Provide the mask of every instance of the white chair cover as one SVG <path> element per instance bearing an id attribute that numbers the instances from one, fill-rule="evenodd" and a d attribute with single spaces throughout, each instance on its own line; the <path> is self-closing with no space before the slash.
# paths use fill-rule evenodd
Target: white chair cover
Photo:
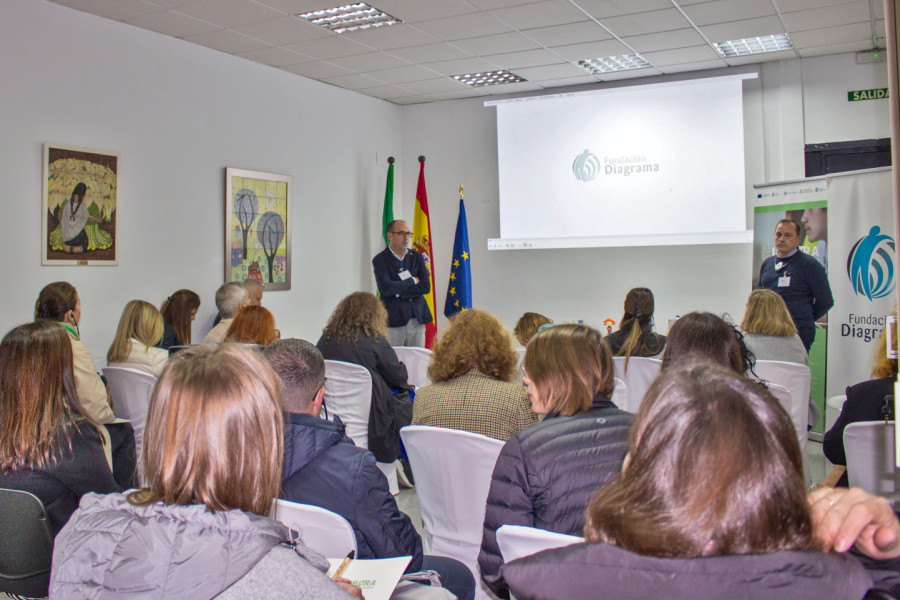
<path id="1" fill-rule="evenodd" d="M 486 501 L 495 462 L 504 443 L 498 440 L 474 433 L 459 430 L 426 426 L 408 426 L 401 429 L 401 434 L 413 472 L 425 531 L 425 553 L 454 558 L 464 563 L 472 572 L 476 582 L 480 582 L 477 558 L 481 543 Z M 476 598 L 487 598 L 480 585 L 476 585 Z"/>
<path id="2" fill-rule="evenodd" d="M 798 409 L 795 405 L 797 399 L 786 387 L 773 383 L 768 383 L 768 391 L 776 398 L 785 410 L 791 416 L 799 442 L 803 464 L 804 479 L 807 483 L 811 483 L 806 446 L 807 446 L 808 434 L 806 426 L 807 404 L 805 401 L 802 405 L 802 410 Z M 798 420 L 793 419 L 796 413 Z"/>
<path id="3" fill-rule="evenodd" d="M 613 357 L 616 370 L 616 376 L 626 384 L 628 401 L 626 406 L 618 406 L 629 412 L 636 413 L 648 389 L 659 374 L 662 362 L 660 359 L 648 357 L 630 357 L 628 361 L 627 373 L 624 368 L 625 357 Z"/>
<path id="4" fill-rule="evenodd" d="M 418 388 L 428 385 L 432 383 L 428 376 L 427 371 L 432 359 L 432 352 L 430 349 L 418 347 L 407 347 L 393 347 L 399 359 L 407 367 L 408 379 L 408 383 Z"/>
<path id="5" fill-rule="evenodd" d="M 628 392 L 627 387 L 623 380 L 617 377 L 614 378 L 615 384 L 611 399 L 616 406 L 623 410 L 627 410 L 628 400 Z"/>
<path id="6" fill-rule="evenodd" d="M 345 426 L 347 435 L 359 447 L 368 449 L 368 425 L 371 406 L 372 386 L 371 376 L 366 368 L 356 364 L 325 359 L 325 381 L 324 409 L 330 415 L 338 415 Z"/>
<path id="7" fill-rule="evenodd" d="M 117 418 L 130 420 L 134 433 L 137 455 L 141 456 L 142 441 L 149 404 L 150 397 L 157 380 L 155 376 L 144 371 L 129 368 L 108 366 L 103 369 L 103 373 L 109 386 L 110 395 L 113 401 L 114 413 Z"/>
<path id="8" fill-rule="evenodd" d="M 798 435 L 798 439 L 805 456 L 808 437 L 809 402 L 811 379 L 810 369 L 806 365 L 781 361 L 758 360 L 755 366 L 755 372 L 763 380 L 783 387 L 790 391 L 791 399 L 790 405 L 783 405 L 788 410 Z"/>
<path id="9" fill-rule="evenodd" d="M 299 533 L 301 542 L 308 547 L 317 551 L 329 558 L 344 558 L 350 550 L 358 550 L 356 537 L 350 523 L 338 514 L 317 506 L 292 502 L 278 498 L 273 505 L 271 517 Z"/>
<path id="10" fill-rule="evenodd" d="M 847 399 L 846 394 L 841 394 L 830 397 L 826 400 L 825 425 L 824 431 L 826 432 L 830 431 L 834 424 L 841 414 L 843 406 Z"/>
<path id="11" fill-rule="evenodd" d="M 562 547 L 583 542 L 585 538 L 530 527 L 515 525 L 503 525 L 496 532 L 497 542 L 504 562 L 507 563 L 513 560 L 548 549 Z"/>
<path id="12" fill-rule="evenodd" d="M 850 486 L 860 487 L 873 494 L 882 496 L 892 494 L 899 490 L 898 479 L 900 475 L 895 468 L 895 441 L 894 434 L 895 422 L 871 421 L 848 424 L 844 430 L 843 439 L 847 462 L 847 472 Z"/>

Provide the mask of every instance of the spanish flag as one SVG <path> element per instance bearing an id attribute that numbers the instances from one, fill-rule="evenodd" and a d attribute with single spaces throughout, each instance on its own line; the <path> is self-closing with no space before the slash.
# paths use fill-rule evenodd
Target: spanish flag
<path id="1" fill-rule="evenodd" d="M 431 284 L 431 291 L 424 296 L 432 316 L 432 322 L 425 325 L 425 348 L 433 348 L 437 332 L 434 293 L 435 282 L 432 244 L 426 188 L 424 174 L 424 167 L 425 157 L 419 155 L 420 169 L 417 187 L 413 227 L 413 249 L 421 253 L 430 272 Z"/>

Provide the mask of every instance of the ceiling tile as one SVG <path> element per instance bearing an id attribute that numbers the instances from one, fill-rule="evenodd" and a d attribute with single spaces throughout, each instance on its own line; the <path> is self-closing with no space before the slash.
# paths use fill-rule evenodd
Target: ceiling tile
<path id="1" fill-rule="evenodd" d="M 540 80 L 539 84 L 545 88 L 552 88 L 568 86 L 578 86 L 597 83 L 600 81 L 593 76 L 585 75 L 586 76 L 565 78 L 544 80 Z"/>
<path id="2" fill-rule="evenodd" d="M 735 66 L 765 62 L 769 62 L 777 60 L 784 60 L 798 58 L 794 49 L 788 50 L 765 53 L 755 55 L 741 56 L 725 59 L 730 66 Z"/>
<path id="3" fill-rule="evenodd" d="M 210 23 L 169 10 L 163 11 L 126 19 L 126 23 L 175 37 L 182 38 L 186 36 L 195 35 L 220 29 L 217 25 Z"/>
<path id="4" fill-rule="evenodd" d="M 510 32 L 495 35 L 464 39 L 454 41 L 454 45 L 465 50 L 473 55 L 478 55 L 506 53 L 539 48 L 539 44 L 529 39 L 520 33 L 516 32 Z"/>
<path id="5" fill-rule="evenodd" d="M 707 44 L 703 38 L 694 28 L 658 33 L 623 38 L 623 41 L 640 53 L 693 46 Z"/>
<path id="6" fill-rule="evenodd" d="M 392 99 L 391 102 L 402 106 L 426 103 L 435 101 L 434 99 L 426 96 L 418 95 L 414 95 L 416 96 L 403 97 Z"/>
<path id="7" fill-rule="evenodd" d="M 853 2 L 855 0 L 777 0 L 779 9 L 782 13 L 817 8 Z"/>
<path id="8" fill-rule="evenodd" d="M 278 67 L 312 61 L 313 58 L 277 47 L 271 46 L 270 47 L 244 52 L 234 53 L 243 58 L 272 66 Z"/>
<path id="9" fill-rule="evenodd" d="M 449 77 L 441 77 L 432 79 L 405 83 L 402 87 L 412 90 L 416 93 L 421 94 L 426 94 L 453 91 L 458 91 L 469 87 Z"/>
<path id="10" fill-rule="evenodd" d="M 387 53 L 413 63 L 426 63 L 464 58 L 471 58 L 471 54 L 454 45 L 446 43 L 439 43 L 407 48 L 393 49 Z"/>
<path id="11" fill-rule="evenodd" d="M 705 70 L 726 67 L 726 63 L 720 59 L 710 60 L 675 64 L 658 67 L 660 71 L 667 74 L 684 72 Z"/>
<path id="12" fill-rule="evenodd" d="M 799 54 L 804 58 L 816 56 L 832 54 L 836 52 L 840 53 L 847 52 L 856 52 L 870 50 L 872 49 L 871 41 L 859 41 L 825 46 L 821 46 L 798 49 Z"/>
<path id="13" fill-rule="evenodd" d="M 615 39 L 610 40 L 556 47 L 552 49 L 568 61 L 576 62 L 580 60 L 613 56 L 617 56 L 630 53 L 630 49 Z"/>
<path id="14" fill-rule="evenodd" d="M 871 45 L 871 29 L 869 23 L 852 24 L 792 33 L 790 38 L 796 47 L 805 48 L 835 44 L 864 41 Z"/>
<path id="15" fill-rule="evenodd" d="M 575 23 L 530 29 L 521 32 L 539 43 L 547 47 L 577 44 L 612 39 L 611 35 L 594 21 L 588 20 Z"/>
<path id="16" fill-rule="evenodd" d="M 503 68 L 514 70 L 518 73 L 518 69 L 529 67 L 558 64 L 569 64 L 567 61 L 551 51 L 541 49 L 537 50 L 505 54 L 491 55 L 484 57 L 492 62 L 498 64 L 503 65 Z"/>
<path id="17" fill-rule="evenodd" d="M 540 91 L 542 88 L 540 85 L 529 82 L 521 82 L 519 83 L 514 83 L 490 86 L 479 88 L 491 95 L 501 95 L 526 92 Z"/>
<path id="18" fill-rule="evenodd" d="M 369 88 L 365 88 L 364 93 L 370 96 L 387 100 L 400 97 L 405 97 L 414 94 L 414 92 L 403 87 L 392 85 L 380 86 Z"/>
<path id="19" fill-rule="evenodd" d="M 487 13 L 516 29 L 526 29 L 577 22 L 585 19 L 585 14 L 576 8 L 569 2 L 565 0 L 548 0 L 546 1 L 500 9 L 492 10 Z"/>
<path id="20" fill-rule="evenodd" d="M 532 3 L 536 0 L 468 0 L 471 4 L 483 10 L 488 10 Z"/>
<path id="21" fill-rule="evenodd" d="M 283 16 L 276 19 L 267 21 L 233 27 L 233 30 L 267 42 L 273 45 L 282 45 L 315 39 L 319 39 L 336 35 L 332 32 L 318 26 L 312 25 L 301 19 L 291 16 Z"/>
<path id="22" fill-rule="evenodd" d="M 121 21 L 138 16 L 160 11 L 163 7 L 141 0 L 53 0 L 58 4 L 117 21 Z"/>
<path id="23" fill-rule="evenodd" d="M 421 66 L 417 65 L 406 66 L 388 69 L 373 71 L 370 74 L 374 77 L 391 84 L 401 84 L 412 81 L 435 78 L 441 75 L 441 74 Z"/>
<path id="24" fill-rule="evenodd" d="M 432 94 L 431 97 L 437 100 L 451 100 L 490 96 L 487 92 L 482 91 L 481 88 L 469 88 L 465 90 L 450 92 L 441 92 Z"/>
<path id="25" fill-rule="evenodd" d="M 379 86 L 383 86 L 385 82 L 379 80 L 373 77 L 363 74 L 343 75 L 331 78 L 321 79 L 326 83 L 347 89 L 354 90 Z"/>
<path id="26" fill-rule="evenodd" d="M 465 0 L 414 1 L 406 0 L 377 0 L 369 3 L 382 11 L 407 23 L 414 23 L 476 12 L 478 9 Z"/>
<path id="27" fill-rule="evenodd" d="M 382 52 L 370 52 L 368 53 L 330 59 L 331 63 L 350 69 L 356 72 L 367 72 L 382 69 L 404 66 L 410 64 L 406 61 Z"/>
<path id="28" fill-rule="evenodd" d="M 651 11 L 667 9 L 672 7 L 672 2 L 669 0 L 578 0 L 579 6 L 585 10 L 594 18 L 601 20 L 606 18 Z"/>
<path id="29" fill-rule="evenodd" d="M 274 9 L 288 15 L 294 15 L 333 7 L 339 4 L 334 0 L 253 0 L 256 2 Z M 151 0 L 155 2 L 159 0 Z"/>
<path id="30" fill-rule="evenodd" d="M 603 81 L 615 81 L 654 76 L 661 74 L 659 70 L 654 68 L 645 68 L 643 69 L 639 69 L 599 74 L 598 77 Z"/>
<path id="31" fill-rule="evenodd" d="M 771 0 L 716 0 L 709 2 L 683 7 L 684 11 L 696 26 L 700 26 L 717 24 L 777 15 Z"/>
<path id="32" fill-rule="evenodd" d="M 369 47 L 353 41 L 338 35 L 333 35 L 326 38 L 284 45 L 284 48 L 321 59 L 329 59 L 363 53 L 372 51 L 373 49 Z"/>
<path id="33" fill-rule="evenodd" d="M 515 72 L 529 81 L 536 82 L 541 82 L 547 80 L 566 78 L 567 79 L 583 77 L 587 76 L 593 80 L 595 80 L 592 76 L 578 66 L 568 62 L 553 65 L 541 66 L 520 69 Z"/>
<path id="34" fill-rule="evenodd" d="M 246 52 L 267 47 L 266 43 L 248 36 L 236 33 L 230 30 L 224 29 L 183 38 L 187 41 L 208 47 L 217 50 L 231 54 L 235 54 L 241 52 Z"/>
<path id="35" fill-rule="evenodd" d="M 653 11 L 636 15 L 627 15 L 603 19 L 602 24 L 619 37 L 633 36 L 681 29 L 690 27 L 689 23 L 678 10 L 671 8 L 665 10 Z"/>
<path id="36" fill-rule="evenodd" d="M 704 35 L 712 42 L 718 42 L 781 33 L 785 33 L 784 27 L 776 16 L 753 19 L 743 20 L 706 26 L 700 28 Z"/>
<path id="37" fill-rule="evenodd" d="M 357 31 L 340 34 L 345 37 L 360 42 L 377 49 L 386 50 L 436 43 L 438 39 L 413 26 L 405 24 L 398 24 L 390 26 Z"/>
<path id="38" fill-rule="evenodd" d="M 434 62 L 423 65 L 444 75 L 451 76 L 471 73 L 488 72 L 502 68 L 493 63 L 480 58 L 470 58 L 464 59 Z"/>
<path id="39" fill-rule="evenodd" d="M 289 65 L 281 68 L 286 71 L 314 79 L 321 79 L 343 75 L 352 74 L 352 71 L 329 63 L 325 61 L 315 61 L 311 62 L 293 65 Z"/>
<path id="40" fill-rule="evenodd" d="M 707 45 L 685 48 L 645 53 L 641 55 L 652 65 L 656 67 L 662 67 L 679 63 L 696 62 L 718 58 L 718 54 L 711 48 Z M 720 66 L 726 66 L 725 62 L 721 61 Z"/>
<path id="41" fill-rule="evenodd" d="M 417 23 L 418 28 L 442 40 L 447 41 L 509 32 L 512 29 L 485 13 L 472 13 L 472 14 Z"/>
<path id="42" fill-rule="evenodd" d="M 271 20 L 283 15 L 280 12 L 252 1 L 244 0 L 202 0 L 178 7 L 177 11 L 183 14 L 217 24 L 225 28 L 251 23 Z"/>
<path id="43" fill-rule="evenodd" d="M 783 17 L 790 31 L 795 32 L 862 22 L 868 23 L 870 18 L 869 5 L 867 0 L 827 7 L 784 13 Z"/>

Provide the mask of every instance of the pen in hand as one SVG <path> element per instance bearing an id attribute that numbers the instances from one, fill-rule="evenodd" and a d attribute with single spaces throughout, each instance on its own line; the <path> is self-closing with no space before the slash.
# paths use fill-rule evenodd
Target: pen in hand
<path id="1" fill-rule="evenodd" d="M 356 550 L 351 550 L 339 566 L 333 576 L 333 578 L 336 578 L 342 575 L 342 574 L 349 565 L 351 561 L 355 558 Z"/>

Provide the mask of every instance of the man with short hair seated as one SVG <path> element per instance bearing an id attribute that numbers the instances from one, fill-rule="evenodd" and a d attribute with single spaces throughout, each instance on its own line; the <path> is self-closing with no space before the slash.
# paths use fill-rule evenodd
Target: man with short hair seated
<path id="1" fill-rule="evenodd" d="M 239 282 L 230 282 L 219 286 L 215 296 L 215 302 L 222 319 L 208 332 L 203 341 L 204 344 L 217 344 L 223 341 L 230 326 L 240 309 L 250 304 L 250 296 L 248 290 Z"/>
<path id="2" fill-rule="evenodd" d="M 443 586 L 461 599 L 474 598 L 474 577 L 462 563 L 446 557 L 423 556 L 422 542 L 409 517 L 400 511 L 389 489 L 387 479 L 378 468 L 373 454 L 367 450 L 356 447 L 346 435 L 340 419 L 326 420 L 318 417 L 324 398 L 324 360 L 318 349 L 306 340 L 284 339 L 268 346 L 262 351 L 282 381 L 285 413 L 284 424 L 285 439 L 281 497 L 290 501 L 315 505 L 339 514 L 350 522 L 356 536 L 359 558 L 384 558 L 411 555 L 412 559 L 406 571 L 433 570 L 440 574 Z"/>

